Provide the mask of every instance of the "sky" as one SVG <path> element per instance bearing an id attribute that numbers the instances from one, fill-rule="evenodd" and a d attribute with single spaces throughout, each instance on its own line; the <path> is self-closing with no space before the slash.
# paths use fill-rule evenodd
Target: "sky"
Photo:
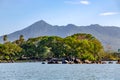
<path id="1" fill-rule="evenodd" d="M 55 25 L 61 25 L 74 24 L 80 26 L 85 26 L 93 24 L 99 24 L 103 26 L 116 26 L 120 27 L 120 0 L 0 0 L 0 36 L 3 35 L 11 33 L 25 28 L 37 21 L 42 20 L 43 20 L 50 24 Z"/>

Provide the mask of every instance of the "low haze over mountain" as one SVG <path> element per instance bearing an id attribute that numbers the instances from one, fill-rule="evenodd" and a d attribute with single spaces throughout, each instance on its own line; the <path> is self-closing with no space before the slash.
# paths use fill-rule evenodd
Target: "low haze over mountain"
<path id="1" fill-rule="evenodd" d="M 109 26 L 101 26 L 97 24 L 86 26 L 77 26 L 73 24 L 69 24 L 65 26 L 54 26 L 49 24 L 42 20 L 39 21 L 29 26 L 24 29 L 20 30 L 10 34 L 8 34 L 8 39 L 9 41 L 13 41 L 19 38 L 20 35 L 24 35 L 25 40 L 26 39 L 34 37 L 43 36 L 57 36 L 64 37 L 77 33 L 89 33 L 93 35 L 100 40 L 106 49 L 110 49 L 117 50 L 119 47 L 120 49 L 120 29 L 119 27 Z M 1 43 L 3 38 L 3 37 L 1 35 L 0 40 Z"/>

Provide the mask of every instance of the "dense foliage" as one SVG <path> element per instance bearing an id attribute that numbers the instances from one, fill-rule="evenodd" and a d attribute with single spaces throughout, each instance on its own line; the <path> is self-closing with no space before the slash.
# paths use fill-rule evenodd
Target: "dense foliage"
<path id="1" fill-rule="evenodd" d="M 79 33 L 80 34 L 75 34 L 71 36 L 65 37 L 67 38 L 63 38 L 56 36 L 43 36 L 35 38 L 30 38 L 26 41 L 24 40 L 24 36 L 22 35 L 20 35 L 19 39 L 14 41 L 15 42 L 8 42 L 7 39 L 7 35 L 3 36 L 4 44 L 0 44 L 0 58 L 1 60 L 5 60 L 9 62 L 9 61 L 13 62 L 15 60 L 44 60 L 52 58 L 63 58 L 67 57 L 74 58 L 78 58 L 82 60 L 87 60 L 96 61 L 106 59 L 114 58 L 117 56 L 110 54 L 112 55 L 105 53 L 102 45 L 99 40 L 98 40 L 93 36 L 91 34 Z"/>

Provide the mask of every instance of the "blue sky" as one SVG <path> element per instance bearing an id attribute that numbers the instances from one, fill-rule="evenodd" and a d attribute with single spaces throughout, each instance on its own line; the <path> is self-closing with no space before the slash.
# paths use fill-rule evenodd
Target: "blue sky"
<path id="1" fill-rule="evenodd" d="M 49 23 L 53 25 L 61 25 L 74 24 L 80 26 L 84 25 L 84 26 L 92 24 L 99 24 L 105 26 L 105 25 L 112 26 L 116 26 L 120 27 L 120 0 L 0 0 L 0 35 L 8 34 L 18 30 L 20 30 L 32 24 L 37 21 L 42 20 L 44 20 Z"/>

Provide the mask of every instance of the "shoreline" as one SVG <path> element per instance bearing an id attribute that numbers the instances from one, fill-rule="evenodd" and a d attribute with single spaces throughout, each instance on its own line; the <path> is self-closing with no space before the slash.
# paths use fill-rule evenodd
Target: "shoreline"
<path id="1" fill-rule="evenodd" d="M 120 64 L 120 63 L 117 62 L 119 61 L 100 61 L 100 63 L 94 62 L 96 63 L 84 63 L 86 62 L 82 63 L 71 63 L 73 62 L 67 63 L 62 63 L 62 61 L 58 61 L 57 63 L 49 63 L 49 61 L 44 61 L 30 60 L 17 60 L 19 61 L 9 62 L 5 61 L 1 62 L 0 63 L 38 63 L 36 62 L 43 64 Z M 98 60 L 98 62 L 99 62 L 99 61 Z"/>

